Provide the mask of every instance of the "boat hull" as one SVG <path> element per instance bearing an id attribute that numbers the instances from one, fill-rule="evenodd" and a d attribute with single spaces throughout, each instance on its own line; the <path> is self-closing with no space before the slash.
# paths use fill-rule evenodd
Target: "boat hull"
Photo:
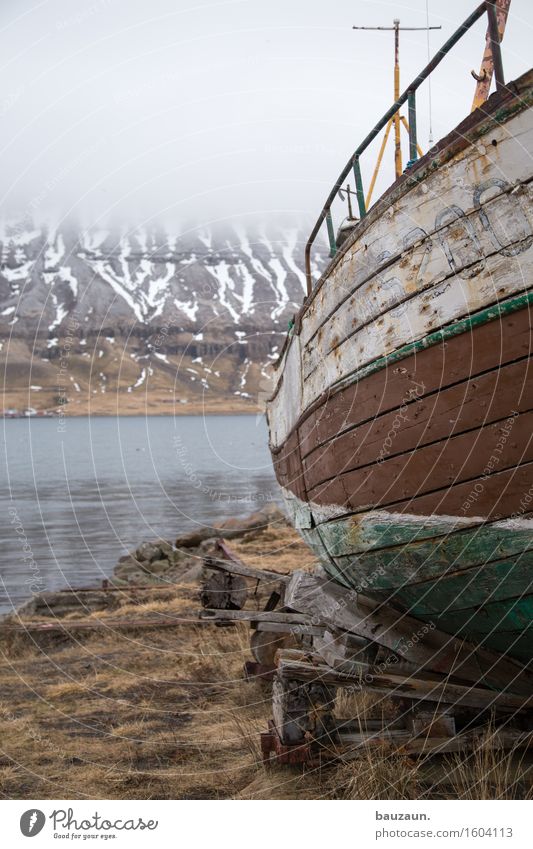
<path id="1" fill-rule="evenodd" d="M 514 95 L 494 99 L 441 144 L 432 166 L 425 160 L 376 205 L 332 263 L 300 315 L 279 366 L 277 387 L 267 409 L 274 466 L 294 523 L 317 554 L 331 579 L 400 608 L 444 631 L 528 661 L 533 647 L 533 392 L 532 338 L 533 228 L 530 179 L 533 175 L 532 78 L 530 73 L 515 83 Z"/>

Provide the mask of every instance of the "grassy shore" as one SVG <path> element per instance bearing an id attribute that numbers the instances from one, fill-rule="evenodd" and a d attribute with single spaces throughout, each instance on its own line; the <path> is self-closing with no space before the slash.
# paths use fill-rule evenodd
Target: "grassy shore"
<path id="1" fill-rule="evenodd" d="M 471 757 L 417 760 L 382 750 L 363 751 L 357 760 L 319 770 L 262 767 L 258 737 L 271 715 L 270 686 L 267 682 L 245 682 L 242 671 L 244 661 L 250 658 L 249 629 L 245 624 L 221 628 L 212 625 L 180 624 L 173 628 L 115 630 L 112 623 L 120 619 L 196 617 L 198 610 L 198 586 L 184 584 L 120 595 L 118 607 L 111 612 L 86 613 L 87 617 L 109 622 L 109 629 L 69 636 L 2 634 L 0 643 L 3 661 L 0 670 L 0 730 L 1 734 L 0 789 L 3 798 L 236 799 L 411 798 L 519 798 L 531 795 L 530 769 L 522 753 L 503 754 L 483 745 Z M 295 569 L 312 567 L 312 555 L 292 529 L 278 526 L 231 543 L 233 548 L 246 562 L 260 568 Z M 356 716 L 390 708 L 363 695 L 341 695 L 338 701 L 339 714 Z M 247 605 L 261 609 L 266 599 L 252 595 Z"/>

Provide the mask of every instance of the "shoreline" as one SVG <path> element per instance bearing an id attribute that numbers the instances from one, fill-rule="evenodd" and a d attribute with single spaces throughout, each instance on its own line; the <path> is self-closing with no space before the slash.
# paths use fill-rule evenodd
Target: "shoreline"
<path id="1" fill-rule="evenodd" d="M 116 563 L 105 577 L 94 577 L 81 586 L 74 586 L 66 580 L 63 586 L 47 590 L 28 590 L 28 594 L 16 606 L 0 612 L 0 625 L 27 616 L 32 617 L 39 609 L 45 617 L 56 617 L 61 615 L 56 608 L 57 603 L 69 596 L 77 602 L 77 594 L 90 593 L 94 595 L 112 590 L 134 591 L 141 586 L 158 586 L 162 581 L 169 590 L 183 583 L 198 583 L 203 579 L 203 562 L 207 549 L 218 540 L 230 541 L 236 544 L 249 537 L 252 541 L 266 532 L 275 537 L 277 532 L 288 530 L 294 537 L 290 543 L 306 551 L 306 546 L 291 526 L 285 514 L 275 502 L 270 501 L 257 510 L 242 516 L 229 515 L 224 519 L 199 525 L 194 529 L 179 534 L 172 543 L 171 538 L 157 538 L 142 541 L 125 555 L 118 555 Z"/>
<path id="2" fill-rule="evenodd" d="M 1 420 L 65 420 L 69 418 L 124 418 L 128 417 L 161 418 L 211 416 L 248 416 L 265 415 L 265 411 L 258 408 L 254 410 L 244 410 L 240 409 L 234 410 L 177 410 L 173 412 L 149 412 L 125 411 L 116 413 L 110 412 L 74 412 L 67 415 L 62 415 L 54 411 L 45 411 L 37 415 L 0 416 Z"/>

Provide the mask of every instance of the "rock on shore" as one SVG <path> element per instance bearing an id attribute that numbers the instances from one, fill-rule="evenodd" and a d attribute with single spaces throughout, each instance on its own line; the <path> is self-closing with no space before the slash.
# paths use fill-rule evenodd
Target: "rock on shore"
<path id="1" fill-rule="evenodd" d="M 120 558 L 114 570 L 113 584 L 119 587 L 122 583 L 133 584 L 156 582 L 181 583 L 195 582 L 202 578 L 204 558 L 216 539 L 249 538 L 273 525 L 287 526 L 286 517 L 277 506 L 271 504 L 263 509 L 243 518 L 231 518 L 212 526 L 199 526 L 196 530 L 177 536 L 174 547 L 170 542 L 161 539 L 143 542 L 138 548 Z"/>
<path id="2" fill-rule="evenodd" d="M 203 560 L 217 539 L 237 539 L 250 543 L 257 540 L 270 528 L 286 528 L 288 523 L 284 515 L 277 506 L 270 504 L 262 510 L 243 518 L 231 518 L 212 526 L 199 526 L 196 530 L 177 536 L 174 546 L 169 540 L 159 539 L 144 541 L 135 549 L 120 557 L 114 569 L 113 576 L 106 580 L 107 585 L 114 588 L 156 585 L 194 584 L 200 582 L 204 575 Z M 84 616 L 96 611 L 113 609 L 119 602 L 120 593 L 110 592 L 103 588 L 95 587 L 78 594 L 75 589 L 40 593 L 33 596 L 18 609 L 16 617 L 47 617 Z"/>

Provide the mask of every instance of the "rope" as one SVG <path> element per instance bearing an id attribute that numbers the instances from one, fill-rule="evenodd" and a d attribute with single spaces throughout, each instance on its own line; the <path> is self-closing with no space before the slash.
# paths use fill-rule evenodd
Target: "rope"
<path id="1" fill-rule="evenodd" d="M 431 75 L 428 79 L 428 96 L 429 118 L 429 132 L 428 145 L 430 148 L 433 144 L 432 110 Z M 426 29 L 427 47 L 427 61 L 429 65 L 431 57 L 430 52 L 430 41 L 429 18 L 429 0 L 426 0 L 426 23 L 427 31 Z"/>

